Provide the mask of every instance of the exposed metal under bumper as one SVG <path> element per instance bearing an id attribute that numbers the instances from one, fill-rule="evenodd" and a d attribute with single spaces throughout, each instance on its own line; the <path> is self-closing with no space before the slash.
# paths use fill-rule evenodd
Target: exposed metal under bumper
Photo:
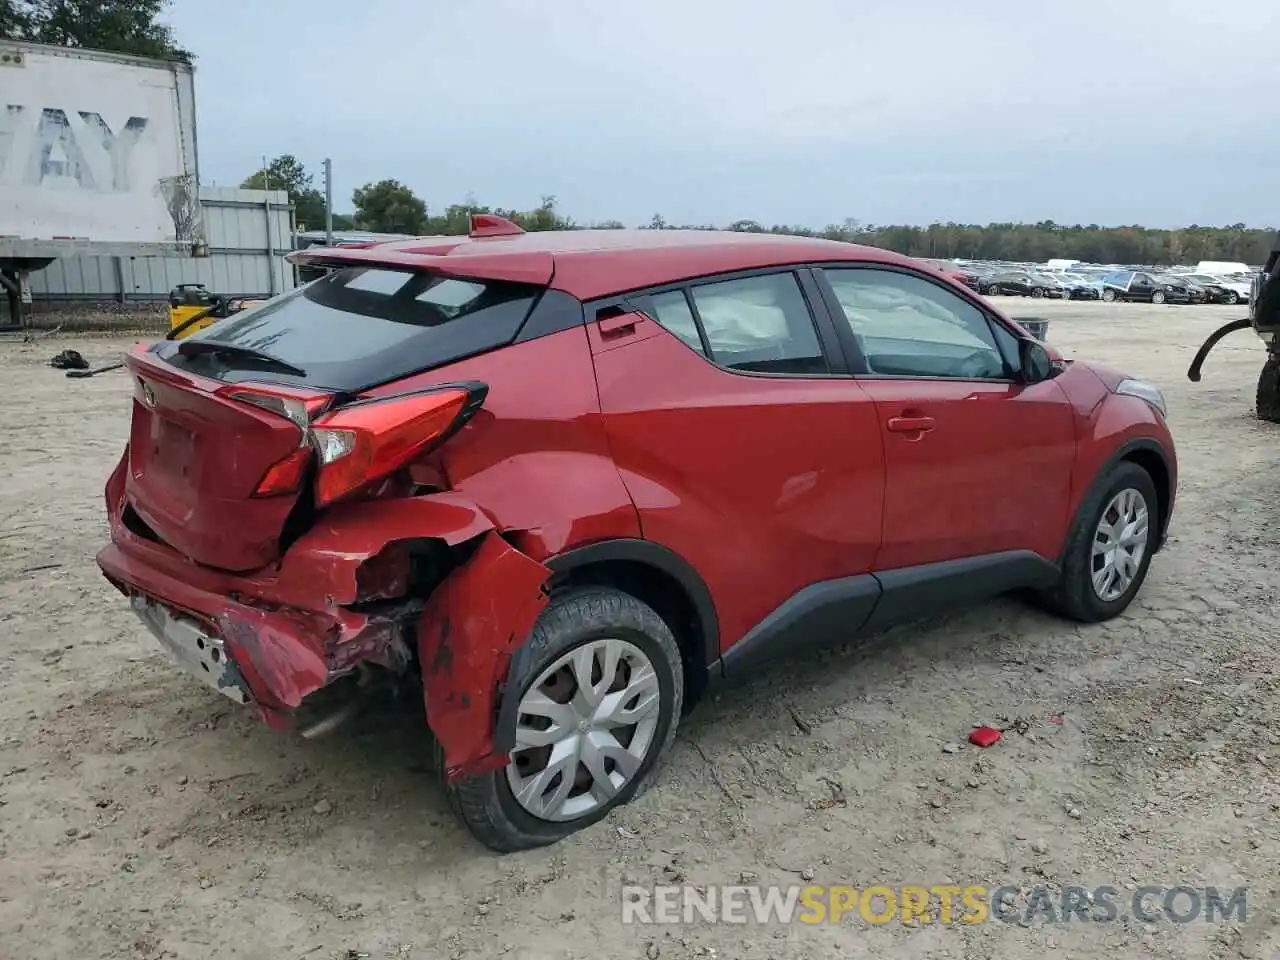
<path id="1" fill-rule="evenodd" d="M 142 596 L 135 596 L 130 600 L 133 610 L 166 650 L 177 665 L 207 686 L 242 704 L 250 701 L 247 685 L 235 664 L 227 654 L 223 642 L 205 630 L 200 624 Z"/>

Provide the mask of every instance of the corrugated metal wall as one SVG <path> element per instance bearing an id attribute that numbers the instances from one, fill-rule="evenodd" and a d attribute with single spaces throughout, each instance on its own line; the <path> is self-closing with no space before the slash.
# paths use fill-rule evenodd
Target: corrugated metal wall
<path id="1" fill-rule="evenodd" d="M 28 281 L 33 298 L 40 300 L 157 300 L 167 297 L 171 288 L 181 283 L 203 283 L 212 292 L 234 296 L 269 296 L 294 288 L 293 268 L 282 259 L 292 246 L 293 215 L 286 192 L 204 187 L 200 190 L 210 250 L 208 258 L 170 257 L 75 257 L 56 260 L 47 268 L 29 275 Z"/>

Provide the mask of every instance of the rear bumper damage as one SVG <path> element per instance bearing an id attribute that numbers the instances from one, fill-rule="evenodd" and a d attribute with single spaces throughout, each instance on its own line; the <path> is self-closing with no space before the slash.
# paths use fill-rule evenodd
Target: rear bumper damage
<path id="1" fill-rule="evenodd" d="M 363 502 L 330 509 L 313 529 L 295 542 L 276 566 L 243 577 L 195 565 L 172 549 L 137 534 L 125 524 L 123 471 L 116 471 L 107 488 L 112 541 L 96 558 L 105 578 L 132 601 L 135 609 L 180 665 L 198 675 L 215 662 L 202 658 L 208 638 L 216 638 L 247 696 L 270 726 L 287 729 L 303 699 L 370 662 L 400 674 L 419 663 L 429 725 L 443 748 L 449 779 L 482 773 L 504 765 L 509 747 L 496 732 L 501 692 L 513 652 L 521 645 L 546 603 L 548 568 L 510 546 L 474 502 L 449 493 L 404 500 Z M 414 596 L 413 545 L 438 540 L 457 561 L 424 596 Z"/>

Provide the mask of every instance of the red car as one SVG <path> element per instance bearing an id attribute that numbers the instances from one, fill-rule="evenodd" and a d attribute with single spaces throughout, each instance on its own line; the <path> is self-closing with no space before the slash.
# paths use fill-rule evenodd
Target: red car
<path id="1" fill-rule="evenodd" d="M 682 715 L 711 684 L 813 643 L 847 638 L 1004 592 L 1025 589 L 1065 616 L 1095 622 L 1119 615 L 1134 598 L 1166 536 L 1176 485 L 1176 462 L 1162 395 L 1153 385 L 1059 355 L 960 284 L 921 263 L 881 250 L 816 239 L 698 231 L 581 231 L 526 234 L 500 218 L 476 217 L 470 235 L 293 253 L 294 261 L 330 269 L 322 279 L 183 338 L 140 347 L 126 359 L 135 384 L 130 441 L 105 490 L 112 538 L 97 563 L 177 661 L 209 685 L 285 727 L 322 688 L 388 673 L 420 685 L 454 807 L 480 841 L 502 851 L 547 844 L 600 818 L 650 781 Z"/>

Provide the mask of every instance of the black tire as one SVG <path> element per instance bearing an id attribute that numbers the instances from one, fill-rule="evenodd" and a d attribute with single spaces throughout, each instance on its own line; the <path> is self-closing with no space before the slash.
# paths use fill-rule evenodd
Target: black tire
<path id="1" fill-rule="evenodd" d="M 1154 291 L 1151 296 L 1151 304 L 1162 304 L 1166 302 L 1166 295 L 1161 291 Z"/>
<path id="2" fill-rule="evenodd" d="M 1225 297 L 1225 303 L 1229 305 L 1235 305 L 1239 302 L 1240 298 L 1238 293 L 1234 291 L 1228 291 Z"/>
<path id="3" fill-rule="evenodd" d="M 1150 474 L 1136 463 L 1123 460 L 1097 481 L 1078 512 L 1068 536 L 1059 579 L 1056 585 L 1038 596 L 1043 606 L 1062 616 L 1087 623 L 1109 620 L 1123 613 L 1140 590 L 1147 574 L 1162 521 L 1155 484 Z M 1136 489 L 1146 501 L 1148 512 L 1148 543 L 1136 575 L 1122 596 L 1105 602 L 1094 589 L 1092 581 L 1092 550 L 1095 536 L 1103 512 L 1117 494 L 1128 488 Z"/>
<path id="4" fill-rule="evenodd" d="M 1101 295 L 1101 299 L 1106 302 L 1113 302 L 1117 299 L 1115 291 L 1110 289 L 1105 289 Z"/>
<path id="5" fill-rule="evenodd" d="M 558 822 L 539 819 L 523 808 L 512 794 L 505 767 L 486 775 L 444 785 L 452 809 L 479 841 L 495 851 L 506 853 L 549 845 L 605 817 L 613 809 L 638 796 L 651 784 L 655 770 L 673 741 L 683 705 L 684 681 L 680 651 L 671 629 L 653 609 L 627 593 L 609 587 L 583 587 L 553 598 L 538 620 L 527 642 L 532 656 L 523 659 L 525 665 L 520 675 L 509 679 L 518 686 L 521 696 L 545 668 L 568 650 L 594 640 L 610 637 L 622 638 L 640 648 L 650 660 L 659 678 L 660 713 L 650 748 L 634 778 L 609 802 L 577 820 Z"/>
<path id="6" fill-rule="evenodd" d="M 994 285 L 991 285 L 986 288 L 985 292 L 987 296 L 994 296 L 999 295 L 1000 291 L 998 287 Z"/>
<path id="7" fill-rule="evenodd" d="M 1043 298 L 1045 294 L 1044 290 L 1040 288 L 1033 288 L 1030 295 L 1034 298 Z"/>
<path id="8" fill-rule="evenodd" d="M 1256 411 L 1258 419 L 1272 423 L 1280 423 L 1280 359 L 1269 355 L 1259 374 L 1256 395 Z"/>

